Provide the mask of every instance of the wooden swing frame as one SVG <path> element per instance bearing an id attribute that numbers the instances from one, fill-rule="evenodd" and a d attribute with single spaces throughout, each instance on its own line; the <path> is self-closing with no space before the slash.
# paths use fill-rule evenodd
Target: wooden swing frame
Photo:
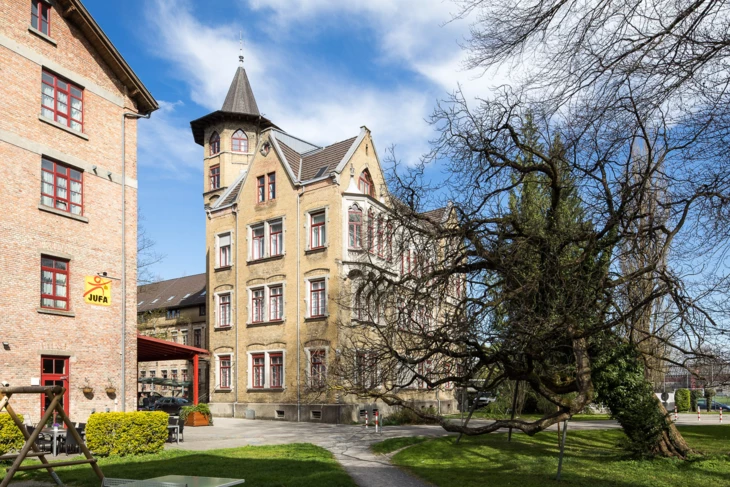
<path id="1" fill-rule="evenodd" d="M 0 460 L 14 460 L 12 465 L 0 483 L 0 487 L 7 487 L 13 478 L 16 472 L 40 469 L 46 469 L 58 486 L 64 486 L 53 468 L 83 464 L 89 464 L 99 478 L 103 482 L 104 476 L 97 463 L 97 459 L 93 457 L 73 424 L 61 405 L 61 400 L 65 393 L 66 389 L 60 386 L 28 386 L 26 387 L 0 387 L 0 413 L 5 409 L 26 439 L 25 443 L 20 452 L 3 455 L 0 455 Z M 52 416 L 54 411 L 60 416 L 67 428 L 67 433 L 74 437 L 86 459 L 55 462 L 47 462 L 45 452 L 41 452 L 35 443 L 41 432 L 42 428 Z M 9 404 L 10 399 L 13 394 L 44 394 L 50 401 L 50 405 L 31 435 L 25 425 Z M 41 463 L 37 465 L 20 465 L 25 459 L 37 457 Z"/>

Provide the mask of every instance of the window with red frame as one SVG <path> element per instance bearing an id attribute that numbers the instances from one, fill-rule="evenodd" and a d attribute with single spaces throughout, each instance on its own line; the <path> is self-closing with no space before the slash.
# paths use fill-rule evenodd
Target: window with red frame
<path id="1" fill-rule="evenodd" d="M 325 350 L 314 350 L 310 351 L 310 386 L 313 388 L 320 388 L 324 387 L 326 379 L 326 373 Z"/>
<path id="2" fill-rule="evenodd" d="M 385 245 L 383 240 L 384 236 L 383 220 L 380 214 L 377 219 L 377 225 L 376 229 L 377 233 L 377 252 L 378 256 L 382 258 L 384 254 L 384 249 Z"/>
<path id="3" fill-rule="evenodd" d="M 261 259 L 265 257 L 264 252 L 264 234 L 265 232 L 264 225 L 260 225 L 252 228 L 252 253 L 251 251 L 252 260 L 256 260 Z"/>
<path id="4" fill-rule="evenodd" d="M 269 299 L 270 301 L 270 309 L 269 320 L 272 321 L 283 320 L 283 286 L 274 286 L 269 289 L 270 295 Z"/>
<path id="5" fill-rule="evenodd" d="M 232 152 L 241 152 L 245 153 L 248 152 L 248 140 L 246 135 L 244 131 L 240 129 L 233 133 L 232 140 Z"/>
<path id="6" fill-rule="evenodd" d="M 82 89 L 48 72 L 42 71 L 42 102 L 41 113 L 42 115 L 70 128 L 75 131 L 83 132 L 83 106 L 84 102 Z"/>
<path id="7" fill-rule="evenodd" d="M 366 170 L 361 173 L 358 183 L 358 187 L 362 193 L 372 196 L 374 196 L 374 192 L 373 183 L 369 172 Z"/>
<path id="8" fill-rule="evenodd" d="M 252 387 L 255 388 L 263 388 L 265 385 L 265 354 L 256 354 L 252 356 L 252 376 L 253 380 Z"/>
<path id="9" fill-rule="evenodd" d="M 219 372 L 220 382 L 219 387 L 223 389 L 227 389 L 231 388 L 231 355 L 220 355 L 219 358 Z"/>
<path id="10" fill-rule="evenodd" d="M 32 0 L 31 19 L 31 26 L 46 35 L 50 36 L 50 22 L 51 6 L 42 0 Z"/>
<path id="11" fill-rule="evenodd" d="M 270 370 L 271 388 L 283 388 L 283 353 L 269 353 L 270 365 Z"/>
<path id="12" fill-rule="evenodd" d="M 388 262 L 392 261 L 393 253 L 393 230 L 392 223 L 388 222 L 386 226 L 387 230 L 387 241 L 386 258 Z"/>
<path id="13" fill-rule="evenodd" d="M 41 307 L 50 309 L 69 310 L 68 285 L 69 262 L 66 260 L 43 256 L 41 258 Z"/>
<path id="14" fill-rule="evenodd" d="M 324 247 L 326 239 L 325 220 L 325 211 L 310 214 L 311 240 L 311 249 L 315 249 Z"/>
<path id="15" fill-rule="evenodd" d="M 218 327 L 227 327 L 231 326 L 231 294 L 222 294 L 218 296 Z"/>
<path id="16" fill-rule="evenodd" d="M 257 203 L 261 203 L 265 201 L 265 178 L 264 176 L 260 176 L 258 177 L 257 178 Z"/>
<path id="17" fill-rule="evenodd" d="M 219 258 L 218 267 L 227 267 L 231 265 L 231 233 L 227 233 L 218 236 Z"/>
<path id="18" fill-rule="evenodd" d="M 251 317 L 253 323 L 259 323 L 264 321 L 264 296 L 265 292 L 263 288 L 251 290 L 252 294 L 252 319 Z"/>
<path id="19" fill-rule="evenodd" d="M 367 233 L 367 237 L 368 251 L 372 253 L 375 251 L 375 245 L 374 222 L 374 214 L 371 208 L 368 212 Z"/>
<path id="20" fill-rule="evenodd" d="M 325 281 L 323 278 L 322 280 L 310 281 L 310 317 L 315 317 L 324 316 L 326 311 L 325 304 Z"/>
<path id="21" fill-rule="evenodd" d="M 269 173 L 268 176 L 268 200 L 272 200 L 276 198 L 276 174 L 274 173 Z"/>
<path id="22" fill-rule="evenodd" d="M 348 213 L 348 230 L 349 240 L 348 238 L 349 247 L 355 249 L 360 249 L 362 246 L 361 225 L 362 227 L 362 212 L 357 206 L 353 206 Z"/>
<path id="23" fill-rule="evenodd" d="M 220 151 L 220 137 L 218 133 L 217 132 L 213 132 L 213 133 L 210 137 L 209 142 L 209 146 L 210 156 L 217 155 Z"/>
<path id="24" fill-rule="evenodd" d="M 181 370 L 181 380 L 183 381 L 187 381 L 188 379 L 188 368 L 187 370 L 186 368 Z"/>
<path id="25" fill-rule="evenodd" d="M 215 165 L 210 167 L 209 173 L 210 175 L 210 190 L 220 189 L 220 165 Z"/>
<path id="26" fill-rule="evenodd" d="M 83 173 L 77 170 L 46 159 L 42 159 L 41 198 L 41 204 L 77 215 L 83 215 Z"/>
<path id="27" fill-rule="evenodd" d="M 282 221 L 278 221 L 269 223 L 270 235 L 270 256 L 276 256 L 283 254 L 283 226 Z"/>

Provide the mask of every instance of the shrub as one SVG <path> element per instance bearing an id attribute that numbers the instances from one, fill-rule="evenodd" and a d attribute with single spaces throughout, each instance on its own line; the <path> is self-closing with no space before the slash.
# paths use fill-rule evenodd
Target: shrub
<path id="1" fill-rule="evenodd" d="M 713 399 L 716 394 L 715 390 L 711 388 L 705 388 L 704 392 L 704 396 L 706 401 L 706 407 L 708 410 L 712 410 L 712 403 Z"/>
<path id="2" fill-rule="evenodd" d="M 690 404 L 691 410 L 692 412 L 696 412 L 698 407 L 698 399 L 702 396 L 702 392 L 698 390 L 691 390 L 690 393 Z"/>
<path id="3" fill-rule="evenodd" d="M 689 411 L 690 407 L 690 393 L 688 389 L 677 389 L 675 392 L 675 404 L 679 412 L 685 412 Z"/>
<path id="4" fill-rule="evenodd" d="M 25 442 L 25 438 L 19 428 L 15 424 L 9 414 L 3 413 L 0 416 L 0 455 L 3 455 L 9 452 L 18 451 L 22 448 Z M 22 422 L 23 417 L 19 416 Z"/>
<path id="5" fill-rule="evenodd" d="M 92 414 L 87 421 L 86 436 L 87 445 L 91 451 L 98 455 L 117 455 L 121 456 L 156 453 L 162 450 L 168 437 L 168 413 L 160 412 L 123 412 Z"/>
<path id="6" fill-rule="evenodd" d="M 426 419 L 419 416 L 413 411 L 411 409 L 403 408 L 399 408 L 399 409 L 383 418 L 382 425 L 386 426 L 393 425 L 406 425 L 429 424 L 436 424 L 436 422 L 431 420 Z M 431 406 L 424 409 L 423 412 L 432 415 L 437 415 L 437 410 Z"/>

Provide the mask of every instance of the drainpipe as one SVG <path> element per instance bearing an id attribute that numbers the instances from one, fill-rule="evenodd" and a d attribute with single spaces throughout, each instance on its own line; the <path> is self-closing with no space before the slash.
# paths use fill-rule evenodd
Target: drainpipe
<path id="1" fill-rule="evenodd" d="M 239 340 L 238 336 L 239 330 L 239 308 L 238 304 L 240 299 L 239 292 L 238 270 L 239 266 L 238 258 L 234 261 L 235 271 L 234 293 L 236 305 L 235 312 L 235 350 L 234 354 L 235 358 L 235 377 L 236 383 L 234 402 L 233 416 L 235 419 L 235 412 L 238 406 L 239 390 L 239 367 L 240 367 L 238 354 L 239 346 Z M 238 224 L 238 209 L 236 205 L 233 211 L 235 218 L 235 238 L 234 242 L 238 243 L 240 238 Z M 238 244 L 235 247 L 235 256 L 240 257 L 238 250 Z"/>
<path id="2" fill-rule="evenodd" d="M 303 193 L 303 187 L 301 187 L 298 193 L 297 204 L 297 274 L 297 323 L 296 327 L 297 335 L 296 341 L 297 351 L 297 422 L 301 421 L 301 382 L 300 380 L 301 370 L 300 355 L 301 357 L 300 330 L 301 292 L 300 258 L 298 257 L 301 255 L 300 248 L 301 243 L 300 240 L 300 209 L 301 197 Z"/>
<path id="3" fill-rule="evenodd" d="M 149 119 L 152 114 L 142 115 L 132 112 L 123 112 L 121 119 L 121 152 L 122 172 L 121 176 L 122 180 L 122 195 L 121 199 L 122 213 L 121 221 L 122 233 L 121 241 L 122 243 L 122 268 L 121 285 L 122 289 L 121 304 L 122 308 L 121 317 L 121 384 L 122 412 L 126 411 L 126 348 L 126 299 L 127 295 L 126 288 L 126 229 L 125 225 L 126 215 L 126 158 L 125 149 L 126 143 L 125 126 L 126 118 L 144 118 Z"/>

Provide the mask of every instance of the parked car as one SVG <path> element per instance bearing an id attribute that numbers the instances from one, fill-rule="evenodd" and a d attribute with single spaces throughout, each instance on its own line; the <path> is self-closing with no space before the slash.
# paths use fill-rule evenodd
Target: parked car
<path id="1" fill-rule="evenodd" d="M 488 392 L 484 392 L 477 395 L 474 400 L 476 404 L 476 409 L 478 409 L 486 406 L 492 402 L 496 401 L 496 397 L 492 393 Z"/>
<path id="2" fill-rule="evenodd" d="M 171 415 L 175 416 L 179 415 L 181 407 L 193 405 L 192 403 L 185 399 L 180 397 L 164 397 L 155 402 L 153 410 L 158 411 L 162 411 L 166 412 Z"/>
<path id="3" fill-rule="evenodd" d="M 712 401 L 712 410 L 718 410 L 722 409 L 724 411 L 730 411 L 730 405 L 725 404 L 714 401 Z M 697 404 L 703 411 L 707 411 L 707 404 L 706 399 L 702 398 L 697 400 Z"/>
<path id="4" fill-rule="evenodd" d="M 150 410 L 154 410 L 154 404 L 165 396 L 155 391 L 150 392 L 146 392 L 138 393 L 138 410 L 141 411 Z M 144 399 L 148 399 L 145 401 Z"/>

